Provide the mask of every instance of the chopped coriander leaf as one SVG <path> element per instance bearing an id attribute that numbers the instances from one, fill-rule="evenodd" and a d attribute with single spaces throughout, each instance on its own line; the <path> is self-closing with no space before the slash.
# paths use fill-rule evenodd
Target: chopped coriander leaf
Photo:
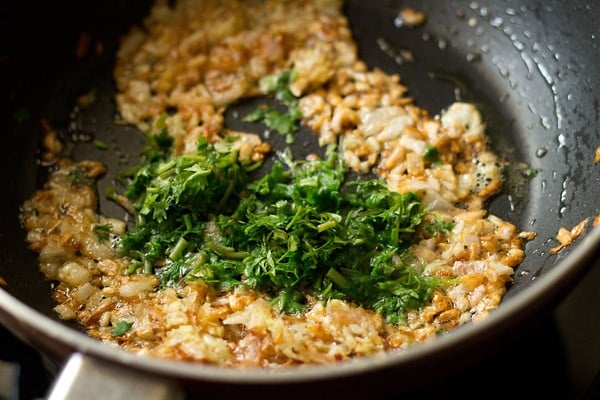
<path id="1" fill-rule="evenodd" d="M 277 74 L 266 76 L 261 79 L 260 84 L 260 88 L 263 93 L 270 93 L 274 94 L 276 99 L 288 106 L 296 106 L 299 99 L 290 91 L 289 86 L 296 78 L 296 73 L 292 70 L 283 70 Z"/>
<path id="2" fill-rule="evenodd" d="M 242 199 L 236 211 L 230 216 L 221 216 L 217 221 L 226 245 L 250 253 L 244 260 L 244 284 L 256 289 L 268 291 L 297 290 L 311 291 L 319 298 L 341 297 L 379 311 L 391 321 L 398 322 L 404 311 L 421 305 L 430 298 L 439 281 L 421 275 L 411 266 L 400 261 L 414 240 L 417 226 L 421 225 L 424 213 L 419 197 L 413 193 L 401 194 L 389 191 L 382 182 L 373 180 L 344 183 L 344 166 L 334 151 L 329 151 L 327 160 L 295 163 L 291 172 L 286 174 L 281 163 L 276 163 L 271 173 L 249 187 L 252 194 Z"/>
<path id="3" fill-rule="evenodd" d="M 136 172 L 126 190 L 126 194 L 136 212 L 136 226 L 123 237 L 120 243 L 120 253 L 144 265 L 144 271 L 149 273 L 158 268 L 153 266 L 168 259 L 172 264 L 160 270 L 159 279 L 162 285 L 177 283 L 190 271 L 180 265 L 184 259 L 200 250 L 205 238 L 205 229 L 211 215 L 222 213 L 231 213 L 235 208 L 247 180 L 247 173 L 237 159 L 237 152 L 219 152 L 204 140 L 199 140 L 197 153 L 168 158 L 166 149 L 170 146 L 165 136 L 155 136 L 152 143 L 148 146 L 144 157 L 145 161 Z"/>
<path id="4" fill-rule="evenodd" d="M 127 187 L 126 196 L 131 199 L 139 196 L 146 191 L 145 186 L 149 183 L 153 169 L 158 162 L 166 160 L 171 154 L 173 142 L 173 138 L 169 136 L 165 127 L 157 134 L 150 136 L 142 151 L 142 156 L 143 160 L 141 164 L 136 167 L 128 169 L 119 174 L 118 180 L 124 181 L 131 179 Z"/>
<path id="5" fill-rule="evenodd" d="M 183 259 L 181 259 L 176 261 L 168 263 L 165 267 L 159 269 L 156 274 L 161 286 L 161 287 L 174 286 L 178 284 L 190 271 L 190 264 Z"/>
<path id="6" fill-rule="evenodd" d="M 89 177 L 88 172 L 83 168 L 76 168 L 70 171 L 68 175 L 71 181 L 72 185 L 77 187 L 86 186 L 90 186 L 94 185 L 95 181 L 93 178 Z"/>
<path id="7" fill-rule="evenodd" d="M 303 312 L 305 307 L 303 303 L 304 299 L 302 295 L 296 291 L 290 288 L 286 288 L 281 290 L 277 296 L 273 298 L 270 304 L 278 310 L 290 314 L 299 314 Z"/>
<path id="8" fill-rule="evenodd" d="M 435 164 L 440 163 L 439 153 L 438 149 L 434 146 L 430 145 L 427 145 L 423 157 L 425 161 Z"/>
<path id="9" fill-rule="evenodd" d="M 104 141 L 97 139 L 95 140 L 94 141 L 94 145 L 97 149 L 102 150 L 107 150 L 108 148 L 108 146 Z"/>
<path id="10" fill-rule="evenodd" d="M 97 237 L 100 243 L 102 243 L 106 241 L 110 238 L 110 233 L 112 229 L 113 228 L 111 224 L 105 224 L 103 225 L 94 225 L 92 229 L 93 232 Z"/>
<path id="11" fill-rule="evenodd" d="M 297 161 L 275 162 L 270 173 L 249 184 L 247 172 L 237 159 L 237 154 L 226 147 L 217 149 L 201 139 L 197 153 L 168 158 L 165 152 L 157 153 L 155 144 L 133 177 L 126 193 L 135 208 L 137 225 L 120 240 L 121 253 L 131 258 L 134 272 L 155 273 L 162 287 L 179 285 L 192 280 L 200 280 L 219 290 L 228 290 L 239 284 L 271 295 L 274 306 L 286 313 L 301 313 L 305 305 L 305 294 L 324 300 L 335 298 L 345 299 L 382 313 L 389 322 L 398 323 L 408 309 L 422 306 L 444 282 L 421 274 L 417 267 L 408 263 L 410 246 L 418 239 L 418 232 L 434 228 L 442 234 L 447 225 L 424 222 L 425 211 L 416 193 L 398 193 L 389 191 L 384 183 L 378 180 L 345 182 L 345 166 L 333 146 L 328 148 L 325 160 Z"/>
<path id="12" fill-rule="evenodd" d="M 454 225 L 453 223 L 440 218 L 436 218 L 431 222 L 425 222 L 423 225 L 424 229 L 432 236 L 435 236 L 440 234 L 444 234 L 449 232 L 453 229 Z"/>
<path id="13" fill-rule="evenodd" d="M 523 173 L 525 177 L 532 178 L 538 175 L 541 170 L 539 169 L 532 168 L 528 168 L 524 170 Z"/>
<path id="14" fill-rule="evenodd" d="M 268 127 L 274 130 L 285 137 L 288 144 L 294 143 L 293 135 L 296 131 L 298 122 L 301 118 L 301 115 L 297 109 L 291 109 L 287 112 L 281 112 L 272 107 L 259 107 L 251 113 L 246 116 L 245 121 L 254 122 L 262 122 Z"/>
<path id="15" fill-rule="evenodd" d="M 298 98 L 290 91 L 289 86 L 295 79 L 295 73 L 290 70 L 286 70 L 277 74 L 264 77 L 260 83 L 261 90 L 266 94 L 273 94 L 275 98 L 288 108 L 285 112 L 279 111 L 273 107 L 260 107 L 255 110 L 246 116 L 244 120 L 251 122 L 261 122 L 286 138 L 286 142 L 290 144 L 294 142 L 293 134 L 297 131 L 299 122 L 302 116 L 298 104 Z"/>
<path id="16" fill-rule="evenodd" d="M 125 334 L 126 332 L 130 330 L 133 325 L 133 322 L 129 322 L 122 320 L 116 323 L 113 327 L 111 331 L 112 336 L 121 336 Z"/>

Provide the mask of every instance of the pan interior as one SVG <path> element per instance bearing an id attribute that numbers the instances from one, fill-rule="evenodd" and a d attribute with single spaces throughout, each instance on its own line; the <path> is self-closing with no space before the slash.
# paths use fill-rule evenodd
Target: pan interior
<path id="1" fill-rule="evenodd" d="M 417 104 L 435 114 L 456 100 L 472 102 L 482 111 L 493 148 L 509 161 L 505 191 L 490 203 L 491 212 L 516 224 L 520 229 L 537 231 L 538 237 L 527 245 L 527 258 L 518 268 L 507 296 L 516 295 L 560 261 L 561 257 L 551 255 L 548 250 L 560 225 L 571 226 L 595 212 L 600 177 L 589 168 L 593 163 L 592 147 L 598 145 L 598 133 L 589 131 L 599 106 L 591 91 L 592 83 L 581 63 L 563 67 L 559 61 L 565 58 L 580 60 L 582 56 L 543 28 L 560 16 L 542 7 L 520 7 L 510 1 L 469 3 L 454 1 L 391 1 L 370 3 L 355 0 L 346 2 L 346 10 L 361 56 L 370 67 L 377 67 L 389 73 L 399 73 Z M 93 22 L 84 9 L 72 11 L 81 13 L 82 19 L 54 30 L 47 20 L 38 21 L 46 38 L 26 52 L 21 49 L 25 42 L 11 43 L 12 58 L 2 66 L 15 80 L 9 83 L 7 145 L 12 150 L 2 160 L 3 171 L 9 171 L 0 212 L 1 234 L 6 244 L 0 251 L 1 275 L 8 283 L 8 291 L 32 307 L 55 319 L 48 285 L 37 270 L 35 256 L 26 249 L 23 232 L 15 215 L 19 205 L 44 181 L 45 169 L 35 163 L 39 140 L 39 115 L 56 125 L 68 145 L 66 151 L 76 159 L 91 158 L 106 162 L 110 174 L 99 183 L 99 192 L 104 193 L 118 171 L 136 162 L 136 156 L 143 142 L 142 134 L 132 127 L 115 125 L 114 87 L 111 74 L 118 36 L 145 13 L 145 5 L 127 6 L 105 4 Z M 102 53 L 74 61 L 72 53 L 82 31 L 105 45 Z M 397 20 L 398 10 L 409 5 L 427 11 L 427 24 L 417 28 L 401 27 Z M 306 140 L 298 140 L 294 151 L 299 156 L 315 150 L 316 140 L 305 130 Z M 234 115 L 252 104 L 244 103 L 233 107 L 227 117 L 229 128 L 238 129 L 248 127 Z M 74 108 L 75 98 L 93 90 L 97 101 L 85 109 Z M 122 210 L 100 196 L 101 208 L 108 216 L 125 217 Z M 53 62 L 38 74 L 40 53 Z M 98 149 L 95 139 L 108 144 L 109 151 Z M 118 20 L 106 25 L 104 18 L 119 14 Z"/>

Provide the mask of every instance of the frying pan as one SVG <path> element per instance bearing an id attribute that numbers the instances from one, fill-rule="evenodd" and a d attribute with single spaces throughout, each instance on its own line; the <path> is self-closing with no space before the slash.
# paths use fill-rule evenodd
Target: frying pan
<path id="1" fill-rule="evenodd" d="M 529 324 L 545 315 L 575 284 L 598 254 L 600 230 L 589 228 L 574 244 L 553 255 L 548 249 L 558 244 L 554 238 L 560 226 L 571 228 L 584 219 L 597 215 L 600 207 L 600 165 L 594 165 L 594 151 L 600 144 L 599 64 L 600 3 L 575 1 L 376 1 L 351 0 L 344 6 L 361 55 L 369 66 L 400 74 L 417 104 L 435 114 L 456 100 L 473 102 L 483 113 L 492 147 L 510 162 L 504 192 L 489 203 L 491 212 L 516 224 L 520 230 L 535 230 L 538 236 L 526 245 L 526 260 L 518 267 L 501 306 L 481 324 L 464 326 L 431 342 L 382 357 L 370 357 L 326 367 L 306 367 L 284 371 L 232 370 L 142 357 L 120 351 L 90 339 L 75 326 L 61 322 L 53 312 L 50 285 L 38 271 L 35 256 L 27 249 L 18 219 L 19 206 L 45 179 L 45 169 L 36 163 L 40 139 L 40 116 L 59 128 L 68 153 L 74 157 L 98 159 L 107 163 L 110 175 L 99 183 L 100 194 L 117 171 L 125 167 L 123 154 L 137 154 L 144 139 L 133 127 L 115 125 L 114 88 L 111 77 L 112 62 L 119 36 L 146 14 L 148 4 L 118 1 L 104 2 L 64 2 L 32 5 L 22 1 L 3 4 L 0 64 L 3 80 L 2 131 L 5 149 L 1 162 L 3 192 L 0 202 L 0 274 L 9 284 L 0 291 L 0 321 L 15 334 L 59 364 L 67 362 L 53 391 L 52 398 L 98 397 L 103 398 L 175 398 L 186 392 L 221 398 L 236 395 L 270 397 L 283 393 L 290 398 L 323 395 L 373 397 L 384 393 L 415 389 L 480 357 L 506 339 L 514 338 Z M 410 6 L 427 12 L 427 24 L 417 28 L 403 27 L 396 18 L 399 9 Z M 97 100 L 83 111 L 73 108 L 76 97 L 93 89 Z M 92 43 L 88 53 L 75 57 L 76 44 L 84 31 Z M 108 214 L 122 217 L 122 211 L 102 199 L 99 207 Z M 251 128 L 229 115 L 226 122 L 234 129 Z M 100 150 L 92 143 L 95 138 L 109 144 L 109 151 Z M 253 106 L 252 102 L 235 105 L 241 111 Z M 297 155 L 312 148 L 298 145 Z M 524 171 L 538 171 L 526 177 Z"/>

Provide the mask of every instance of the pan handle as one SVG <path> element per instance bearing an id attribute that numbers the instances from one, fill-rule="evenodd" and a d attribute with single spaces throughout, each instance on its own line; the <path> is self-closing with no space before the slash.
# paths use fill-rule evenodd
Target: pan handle
<path id="1" fill-rule="evenodd" d="M 173 384 L 152 375 L 144 375 L 104 361 L 79 353 L 74 353 L 70 357 L 62 371 L 50 390 L 48 400 L 102 399 L 107 400 L 129 400 L 133 399 L 156 400 L 183 400 L 185 396 L 182 389 Z"/>

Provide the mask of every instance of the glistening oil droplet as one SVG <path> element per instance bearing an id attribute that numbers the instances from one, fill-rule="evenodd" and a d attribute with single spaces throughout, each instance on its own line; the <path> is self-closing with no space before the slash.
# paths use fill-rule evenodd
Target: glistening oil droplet
<path id="1" fill-rule="evenodd" d="M 548 150 L 546 147 L 541 147 L 537 149 L 535 154 L 538 158 L 542 158 L 543 157 L 547 154 Z"/>
<path id="2" fill-rule="evenodd" d="M 479 53 L 473 52 L 469 52 L 466 54 L 466 58 L 467 62 L 477 62 L 481 61 L 481 56 Z"/>
<path id="3" fill-rule="evenodd" d="M 447 40 L 442 38 L 439 38 L 437 44 L 439 49 L 441 50 L 445 50 L 447 48 L 448 44 Z"/>

